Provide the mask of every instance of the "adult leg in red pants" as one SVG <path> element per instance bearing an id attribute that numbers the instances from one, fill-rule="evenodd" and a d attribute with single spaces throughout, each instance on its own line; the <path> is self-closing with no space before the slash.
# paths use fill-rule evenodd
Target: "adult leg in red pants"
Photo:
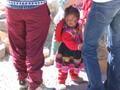
<path id="1" fill-rule="evenodd" d="M 44 62 L 43 50 L 43 46 L 47 36 L 50 22 L 50 18 L 47 5 L 46 4 L 42 5 L 40 7 L 29 10 L 25 10 L 7 9 L 7 14 L 8 30 L 10 43 L 12 48 L 12 55 L 14 58 L 14 64 L 18 72 L 18 79 L 21 80 L 25 80 L 27 76 L 28 78 L 29 86 L 29 90 L 35 90 L 42 82 L 42 72 L 41 67 L 43 66 Z"/>

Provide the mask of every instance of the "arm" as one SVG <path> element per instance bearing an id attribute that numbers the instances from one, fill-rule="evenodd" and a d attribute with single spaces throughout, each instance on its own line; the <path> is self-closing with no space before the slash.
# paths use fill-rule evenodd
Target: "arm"
<path id="1" fill-rule="evenodd" d="M 62 40 L 62 31 L 64 24 L 64 19 L 62 19 L 57 25 L 55 31 L 55 39 L 57 42 L 61 42 Z"/>
<path id="2" fill-rule="evenodd" d="M 62 40 L 67 47 L 71 50 L 78 50 L 79 48 L 79 44 L 78 43 L 74 41 L 73 37 L 70 33 L 66 32 L 65 31 L 62 35 Z"/>

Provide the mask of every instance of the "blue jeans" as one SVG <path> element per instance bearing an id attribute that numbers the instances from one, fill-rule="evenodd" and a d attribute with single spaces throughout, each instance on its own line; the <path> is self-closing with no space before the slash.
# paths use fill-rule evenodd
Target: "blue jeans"
<path id="1" fill-rule="evenodd" d="M 87 22 L 84 34 L 84 39 L 83 50 L 83 54 L 82 52 L 83 59 L 85 64 L 88 77 L 89 81 L 89 85 L 87 90 L 105 90 L 104 86 L 101 79 L 101 75 L 100 68 L 98 62 L 97 52 L 98 44 L 100 38 L 103 32 L 108 29 L 109 25 L 111 27 L 112 39 L 112 43 L 113 43 L 111 47 L 111 51 L 112 55 L 113 58 L 109 64 L 108 72 L 107 89 L 108 90 L 120 90 L 120 0 L 114 0 L 109 2 L 103 3 L 99 3 L 93 2 L 93 4 L 90 13 L 88 17 L 88 22 Z"/>

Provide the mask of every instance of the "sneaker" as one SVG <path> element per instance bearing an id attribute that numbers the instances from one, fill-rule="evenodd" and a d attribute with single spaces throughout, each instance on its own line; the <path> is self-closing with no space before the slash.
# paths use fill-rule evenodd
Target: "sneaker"
<path id="1" fill-rule="evenodd" d="M 19 80 L 19 90 L 27 90 L 28 85 L 27 84 L 26 80 Z"/>
<path id="2" fill-rule="evenodd" d="M 87 82 L 82 79 L 84 78 L 79 77 L 78 73 L 75 73 L 72 69 L 70 72 L 71 79 L 74 83 L 79 84 Z"/>
<path id="3" fill-rule="evenodd" d="M 79 84 L 87 82 L 82 79 L 84 78 L 79 77 L 75 77 L 77 78 L 71 78 L 74 83 Z"/>
<path id="4" fill-rule="evenodd" d="M 66 90 L 67 88 L 65 84 L 58 84 L 57 88 L 55 89 L 58 90 Z"/>

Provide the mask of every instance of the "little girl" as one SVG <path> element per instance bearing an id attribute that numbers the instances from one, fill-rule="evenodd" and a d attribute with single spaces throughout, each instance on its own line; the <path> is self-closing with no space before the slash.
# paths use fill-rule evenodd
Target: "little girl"
<path id="1" fill-rule="evenodd" d="M 65 84 L 66 79 L 68 74 L 68 70 L 70 74 L 72 80 L 76 82 L 81 82 L 84 80 L 81 78 L 79 78 L 78 74 L 81 67 L 83 67 L 81 56 L 81 49 L 83 40 L 82 37 L 82 29 L 81 31 L 82 26 L 81 25 L 80 26 L 78 22 L 80 15 L 78 9 L 75 8 L 71 6 L 65 9 L 65 14 L 64 19 L 60 21 L 57 25 L 56 30 L 56 41 L 61 42 L 61 45 L 59 47 L 58 52 L 56 56 L 56 65 L 58 69 L 59 73 L 58 78 L 59 85 L 64 85 L 64 89 L 66 87 Z"/>

